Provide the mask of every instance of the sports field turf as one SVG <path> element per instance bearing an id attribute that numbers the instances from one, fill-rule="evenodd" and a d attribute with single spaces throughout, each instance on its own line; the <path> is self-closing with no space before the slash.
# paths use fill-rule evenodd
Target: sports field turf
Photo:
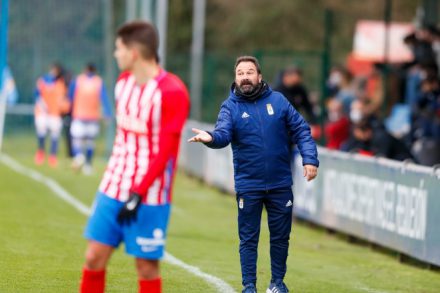
<path id="1" fill-rule="evenodd" d="M 0 162 L 0 292 L 76 292 L 86 243 L 81 234 L 87 218 L 69 205 L 55 196 L 53 192 L 44 185 L 16 173 Z M 440 292 L 440 273 L 401 263 L 392 254 L 375 251 L 365 245 L 354 245 L 318 229 L 312 229 L 302 224 L 294 223 L 286 281 L 292 292 L 299 293 L 311 292 L 328 293 L 359 292 L 381 293 L 402 292 L 415 293 Z M 168 236 L 167 251 L 186 263 L 198 267 L 204 272 L 223 279 L 237 290 L 241 290 L 235 202 L 233 197 L 206 186 L 180 172 L 177 177 L 174 193 L 174 206 Z M 4 151 L 23 165 L 30 167 L 55 180 L 75 197 L 87 205 L 91 204 L 105 164 L 104 160 L 98 158 L 95 163 L 95 175 L 88 177 L 71 171 L 67 159 L 61 159 L 59 168 L 55 170 L 45 167 L 34 167 L 32 160 L 35 142 L 31 139 L 20 136 L 8 136 L 5 141 Z M 107 292 L 136 292 L 136 278 L 132 259 L 124 254 L 123 249 L 119 249 L 115 254 L 108 269 Z M 181 268 L 164 262 L 162 269 L 165 292 L 217 292 L 214 287 Z M 264 293 L 270 278 L 268 235 L 265 216 L 259 248 L 258 273 L 258 291 Z"/>

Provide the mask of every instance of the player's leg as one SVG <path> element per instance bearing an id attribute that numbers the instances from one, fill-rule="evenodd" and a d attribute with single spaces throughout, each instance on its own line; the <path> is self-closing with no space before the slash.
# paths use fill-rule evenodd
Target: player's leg
<path id="1" fill-rule="evenodd" d="M 51 144 L 49 160 L 49 165 L 52 167 L 56 167 L 58 163 L 57 156 L 59 139 L 61 134 L 62 128 L 62 118 L 59 116 L 49 116 L 49 129 L 51 136 Z"/>
<path id="2" fill-rule="evenodd" d="M 47 115 L 41 114 L 37 115 L 35 115 L 35 121 L 34 119 L 36 132 L 38 146 L 37 151 L 34 158 L 35 164 L 40 165 L 44 163 L 45 155 L 45 136 L 46 138 L 48 128 L 47 127 L 48 123 L 48 119 Z"/>
<path id="3" fill-rule="evenodd" d="M 80 289 L 80 293 L 99 293 L 104 292 L 105 284 L 105 279 L 106 267 L 109 260 L 114 249 L 114 247 L 91 240 L 90 240 L 86 249 L 85 262 L 83 269 L 82 274 Z"/>
<path id="4" fill-rule="evenodd" d="M 170 211 L 170 204 L 151 206 L 142 204 L 139 208 L 136 220 L 130 224 L 123 226 L 124 240 L 127 253 L 136 258 L 136 265 L 139 281 L 139 292 L 161 293 L 161 278 L 159 270 L 159 260 L 163 257 L 164 253 L 166 234 Z"/>
<path id="5" fill-rule="evenodd" d="M 271 285 L 276 283 L 278 287 L 284 286 L 283 281 L 286 271 L 286 265 L 292 221 L 293 194 L 290 188 L 288 189 L 279 190 L 269 193 L 265 198 L 265 205 L 268 216 L 268 223 L 270 234 L 270 245 L 271 267 L 272 274 Z"/>
<path id="6" fill-rule="evenodd" d="M 245 288 L 256 284 L 257 277 L 256 274 L 256 269 L 258 253 L 258 244 L 260 232 L 261 215 L 263 206 L 263 193 L 237 193 L 238 215 L 238 226 L 240 242 L 240 247 L 239 247 L 242 276 L 242 283 Z M 252 289 L 248 292 L 253 292 Z"/>
<path id="7" fill-rule="evenodd" d="M 109 259 L 115 247 L 108 245 L 95 241 L 91 240 L 88 243 L 85 256 L 85 268 L 96 271 L 103 270 L 106 268 Z"/>
<path id="8" fill-rule="evenodd" d="M 160 264 L 159 260 L 151 260 L 136 258 L 136 267 L 138 275 L 139 285 L 139 292 L 141 293 L 145 292 L 158 293 L 162 291 L 161 289 Z"/>
<path id="9" fill-rule="evenodd" d="M 122 230 L 120 225 L 117 221 L 117 216 L 124 203 L 118 201 L 103 194 L 98 193 L 93 206 L 92 213 L 89 219 L 85 232 L 85 236 L 88 240 L 88 244 L 85 257 L 85 262 L 81 281 L 80 292 L 85 293 L 93 292 L 99 293 L 104 292 L 105 282 L 105 269 L 113 251 L 119 244 L 122 238 Z"/>
<path id="10" fill-rule="evenodd" d="M 99 133 L 99 123 L 98 121 L 94 121 L 92 122 L 88 122 L 87 125 L 86 129 L 85 146 L 86 151 L 85 162 L 83 169 L 84 174 L 88 175 L 91 174 L 92 170 L 92 162 L 94 154 L 95 148 L 95 140 Z"/>
<path id="11" fill-rule="evenodd" d="M 71 125 L 70 131 L 71 131 L 72 142 L 72 146 L 73 158 L 72 166 L 74 169 L 79 170 L 83 165 L 85 161 L 85 157 L 83 153 L 84 143 L 85 131 L 85 127 L 84 123 L 80 120 L 74 119 Z"/>

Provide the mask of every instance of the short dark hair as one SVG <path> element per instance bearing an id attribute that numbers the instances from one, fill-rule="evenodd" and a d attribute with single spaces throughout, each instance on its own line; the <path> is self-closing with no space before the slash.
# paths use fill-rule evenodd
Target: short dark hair
<path id="1" fill-rule="evenodd" d="M 85 68 L 86 68 L 87 71 L 92 73 L 96 73 L 97 69 L 95 64 L 92 62 L 88 62 L 90 63 L 87 63 Z"/>
<path id="2" fill-rule="evenodd" d="M 258 59 L 252 56 L 241 56 L 236 59 L 236 60 L 234 68 L 234 73 L 238 65 L 242 62 L 249 62 L 253 63 L 256 67 L 258 74 L 261 74 L 261 68 Z"/>
<path id="3" fill-rule="evenodd" d="M 283 73 L 287 75 L 292 74 L 296 74 L 300 76 L 304 75 L 303 74 L 302 69 L 294 65 L 291 65 L 285 68 Z"/>
<path id="4" fill-rule="evenodd" d="M 122 41 L 125 45 L 130 46 L 134 44 L 140 45 L 140 50 L 142 57 L 148 60 L 153 59 L 157 62 L 159 61 L 158 52 L 159 41 L 157 32 L 155 28 L 151 23 L 143 21 L 133 21 L 125 24 L 120 27 L 117 32 L 117 37 L 121 38 Z"/>
<path id="5" fill-rule="evenodd" d="M 360 121 L 359 122 L 354 124 L 354 128 L 362 131 L 366 131 L 370 130 L 373 131 L 373 127 L 371 122 L 369 118 L 370 117 L 365 117 L 367 118 L 364 118 Z"/>

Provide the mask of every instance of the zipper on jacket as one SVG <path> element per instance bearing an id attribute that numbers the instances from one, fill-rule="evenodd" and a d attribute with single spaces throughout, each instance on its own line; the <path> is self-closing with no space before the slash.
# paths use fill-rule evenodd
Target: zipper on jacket
<path id="1" fill-rule="evenodd" d="M 263 148 L 265 154 L 266 151 L 265 136 L 264 134 L 263 125 L 261 117 L 260 112 L 257 105 L 257 101 L 254 102 L 254 103 L 258 117 L 260 123 L 260 127 L 262 136 Z M 264 167 L 265 165 L 264 175 L 265 189 L 267 192 L 267 160 L 265 156 L 263 157 L 264 161 Z"/>

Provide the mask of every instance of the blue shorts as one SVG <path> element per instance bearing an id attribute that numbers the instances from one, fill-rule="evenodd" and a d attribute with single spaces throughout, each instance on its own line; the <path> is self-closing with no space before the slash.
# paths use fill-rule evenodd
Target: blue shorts
<path id="1" fill-rule="evenodd" d="M 129 254 L 139 258 L 156 260 L 163 257 L 170 210 L 170 204 L 153 206 L 141 204 L 138 210 L 136 219 L 129 224 L 121 224 L 117 221 L 117 217 L 120 210 L 124 203 L 109 197 L 102 193 L 98 192 L 93 206 L 92 213 L 87 224 L 84 235 L 88 240 L 92 240 L 117 248 L 121 242 L 124 242 L 126 251 Z"/>

